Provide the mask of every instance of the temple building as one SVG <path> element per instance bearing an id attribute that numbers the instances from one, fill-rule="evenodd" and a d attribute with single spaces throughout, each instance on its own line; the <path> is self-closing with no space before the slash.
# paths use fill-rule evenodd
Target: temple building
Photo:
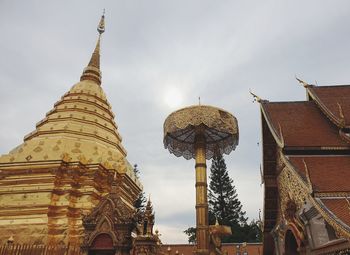
<path id="1" fill-rule="evenodd" d="M 348 199 L 350 193 L 350 85 L 336 86 L 320 86 L 310 85 L 298 79 L 305 89 L 307 97 L 305 101 L 287 102 L 271 102 L 264 100 L 253 94 L 260 104 L 262 124 L 263 156 L 263 166 L 262 177 L 264 185 L 264 195 L 263 254 L 350 254 L 350 203 Z"/>
<path id="2" fill-rule="evenodd" d="M 142 190 L 142 186 L 126 157 L 127 153 L 123 145 L 111 107 L 101 86 L 100 55 L 100 47 L 101 35 L 104 31 L 104 16 L 102 16 L 98 29 L 99 35 L 96 46 L 88 64 L 77 83 L 55 103 L 53 108 L 46 114 L 45 118 L 38 122 L 34 131 L 25 136 L 23 143 L 8 153 L 0 157 L 0 239 L 2 244 L 7 241 L 14 244 L 57 245 L 82 247 L 87 250 L 106 248 L 112 253 L 117 250 L 119 254 L 130 254 L 131 249 L 137 250 L 137 242 L 143 242 L 140 247 L 146 250 L 155 247 L 159 241 L 153 233 L 154 216 L 150 200 L 144 214 L 137 214 L 133 204 Z M 134 244 L 130 239 L 134 233 Z M 80 254 L 78 251 L 68 254 Z"/>

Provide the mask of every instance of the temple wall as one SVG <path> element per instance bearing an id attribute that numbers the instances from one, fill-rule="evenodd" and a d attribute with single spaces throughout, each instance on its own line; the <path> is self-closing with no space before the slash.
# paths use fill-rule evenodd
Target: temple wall
<path id="1" fill-rule="evenodd" d="M 68 164 L 50 169 L 37 167 L 36 169 L 32 169 L 27 174 L 23 174 L 23 169 L 15 169 L 2 171 L 2 177 L 0 180 L 0 245 L 6 242 L 13 235 L 14 242 L 18 244 L 66 244 L 81 245 L 84 235 L 84 229 L 82 225 L 82 220 L 83 216 L 89 214 L 92 209 L 98 204 L 102 196 L 110 191 L 110 171 L 104 168 L 99 168 L 91 169 L 81 165 L 69 166 Z M 124 199 L 129 202 L 137 197 L 138 190 L 126 183 L 122 184 L 124 194 L 129 193 Z"/>

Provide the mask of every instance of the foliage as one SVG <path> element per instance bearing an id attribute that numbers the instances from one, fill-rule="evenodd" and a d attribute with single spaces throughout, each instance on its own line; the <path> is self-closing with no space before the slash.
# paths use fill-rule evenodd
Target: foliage
<path id="1" fill-rule="evenodd" d="M 147 198 L 146 200 L 145 193 L 142 191 L 141 191 L 138 196 L 137 198 L 134 202 L 134 206 L 136 210 L 137 213 L 142 212 L 144 211 L 146 204 Z M 133 169 L 136 177 L 139 178 L 140 171 L 137 167 L 137 164 L 135 164 Z"/>
<path id="2" fill-rule="evenodd" d="M 188 241 L 190 244 L 194 244 L 196 241 L 196 228 L 194 227 L 189 227 L 188 229 L 184 230 L 184 232 L 187 236 L 188 234 Z"/>
<path id="3" fill-rule="evenodd" d="M 134 164 L 134 168 L 133 169 L 134 173 L 137 178 L 140 178 L 140 175 L 139 177 L 140 173 L 140 169 L 139 171 L 138 166 L 137 164 Z"/>
<path id="4" fill-rule="evenodd" d="M 138 196 L 136 200 L 134 202 L 134 206 L 136 210 L 137 214 L 139 212 L 143 212 L 145 210 L 146 202 L 147 201 L 143 191 L 141 191 Z"/>
<path id="5" fill-rule="evenodd" d="M 188 242 L 192 244 L 194 244 L 196 241 L 196 228 L 194 227 L 189 227 L 189 228 L 184 231 L 184 232 L 188 237 Z M 214 215 L 210 210 L 209 213 L 209 225 L 214 225 L 216 221 L 216 219 Z"/>
<path id="6" fill-rule="evenodd" d="M 229 177 L 224 158 L 221 156 L 215 156 L 212 161 L 212 164 L 210 170 L 210 179 L 208 199 L 209 199 L 209 206 L 210 210 L 219 221 L 220 224 L 225 225 L 242 225 L 246 224 L 247 220 L 245 213 L 242 209 L 241 203 L 238 199 L 238 194 L 237 196 L 236 190 L 233 184 L 233 180 Z"/>
<path id="7" fill-rule="evenodd" d="M 222 238 L 222 243 L 239 242 L 254 242 L 261 241 L 262 235 L 257 221 L 253 220 L 248 224 L 248 218 L 245 216 L 246 212 L 242 210 L 242 205 L 238 198 L 237 192 L 233 183 L 233 179 L 229 177 L 225 161 L 222 156 L 217 156 L 213 158 L 209 176 L 210 180 L 208 196 L 209 208 L 209 225 L 215 224 L 216 218 L 220 224 L 230 226 L 232 231 L 232 236 Z M 190 243 L 194 243 L 196 239 L 196 228 L 191 227 L 184 231 L 188 236 L 188 240 Z"/>

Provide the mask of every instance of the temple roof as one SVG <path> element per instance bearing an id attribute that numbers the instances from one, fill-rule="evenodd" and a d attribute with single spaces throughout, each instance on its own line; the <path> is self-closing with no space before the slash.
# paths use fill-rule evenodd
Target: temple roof
<path id="1" fill-rule="evenodd" d="M 312 186 L 312 190 L 316 207 L 325 218 L 327 220 L 333 221 L 340 225 L 348 233 L 350 233 L 350 202 L 347 201 L 347 195 L 349 194 L 350 166 L 350 156 L 334 156 L 328 155 L 326 156 L 290 156 L 286 157 L 288 162 L 290 163 L 293 169 L 301 176 L 305 183 Z"/>
<path id="2" fill-rule="evenodd" d="M 323 116 L 322 112 L 318 108 L 316 104 L 312 101 L 290 102 L 269 102 L 265 101 L 260 104 L 265 117 L 275 138 L 279 144 L 283 144 L 287 147 L 349 147 L 348 143 L 341 139 L 338 128 L 331 124 L 329 120 Z"/>
<path id="3" fill-rule="evenodd" d="M 262 243 L 222 243 L 222 247 L 223 251 L 229 255 L 236 255 L 238 251 L 242 252 L 239 254 L 244 254 L 244 252 L 247 252 L 247 254 L 252 255 L 257 255 L 262 254 Z M 194 244 L 164 244 L 161 246 L 161 250 L 164 254 L 175 255 L 191 255 L 194 253 L 195 249 L 196 248 Z"/>
<path id="4" fill-rule="evenodd" d="M 313 191 L 316 192 L 330 193 L 331 192 L 345 192 L 349 191 L 350 169 L 350 156 L 330 156 L 288 156 L 288 160 L 293 166 L 296 171 L 300 174 L 302 178 L 306 180 L 308 175 L 313 187 Z M 305 171 L 307 166 L 307 172 Z"/>
<path id="5" fill-rule="evenodd" d="M 307 100 L 296 102 L 271 102 L 264 100 L 252 94 L 260 104 L 262 115 L 263 141 L 263 176 L 265 185 L 264 212 L 264 252 L 272 252 L 269 245 L 274 241 L 269 232 L 275 227 L 278 209 L 278 200 L 280 195 L 277 190 L 279 177 L 286 168 L 289 173 L 296 173 L 295 181 L 299 182 L 300 186 L 309 197 L 312 204 L 323 218 L 344 237 L 349 238 L 350 234 L 350 207 L 346 197 L 350 194 L 349 182 L 350 178 L 350 135 L 349 131 L 350 109 L 350 85 L 332 86 L 318 86 L 310 85 L 298 79 L 303 85 L 307 92 Z M 292 200 L 298 200 L 294 196 Z M 295 187 L 299 186 L 295 182 Z"/>
<path id="6" fill-rule="evenodd" d="M 337 221 L 346 228 L 350 231 L 350 219 L 349 215 L 350 211 L 349 203 L 347 202 L 346 198 L 326 198 L 322 199 L 319 199 L 320 203 L 323 204 L 323 208 L 331 215 L 335 216 Z"/>
<path id="7" fill-rule="evenodd" d="M 339 127 L 350 127 L 350 85 L 339 85 L 337 86 L 308 86 L 307 90 L 311 98 L 316 102 L 319 107 L 326 115 L 331 121 Z"/>
<path id="8" fill-rule="evenodd" d="M 102 16 L 98 29 L 99 35 L 96 46 L 90 60 L 81 77 L 81 81 L 77 83 L 55 103 L 53 108 L 46 114 L 45 118 L 36 124 L 36 129 L 24 137 L 24 143 L 20 145 L 7 154 L 0 157 L 0 165 L 5 164 L 19 162 L 33 162 L 61 160 L 72 162 L 81 162 L 85 164 L 100 164 L 109 169 L 114 169 L 119 172 L 128 174 L 136 183 L 140 184 L 134 174 L 132 167 L 126 159 L 127 154 L 122 144 L 122 139 L 118 131 L 118 127 L 114 119 L 115 116 L 101 86 L 100 57 L 100 45 L 101 35 L 104 30 L 104 16 Z"/>

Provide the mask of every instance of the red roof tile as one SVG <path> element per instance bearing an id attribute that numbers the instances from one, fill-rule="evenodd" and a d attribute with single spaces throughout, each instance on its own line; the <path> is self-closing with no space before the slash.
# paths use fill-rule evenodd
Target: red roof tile
<path id="1" fill-rule="evenodd" d="M 331 212 L 339 219 L 348 226 L 350 226 L 350 209 L 348 204 L 345 198 L 341 198 L 337 199 L 321 199 L 327 209 Z"/>
<path id="2" fill-rule="evenodd" d="M 306 102 L 267 102 L 261 104 L 263 110 L 266 115 L 266 119 L 272 127 L 273 131 L 278 137 L 280 141 L 283 136 L 285 146 L 296 147 L 347 147 L 350 145 L 340 138 L 338 128 L 329 121 L 321 112 L 313 101 Z"/>
<path id="3" fill-rule="evenodd" d="M 350 156 L 314 156 L 310 157 L 294 156 L 289 156 L 288 158 L 292 165 L 293 165 L 305 180 L 305 176 L 306 178 L 305 167 L 303 161 L 304 160 L 307 166 L 309 174 L 310 179 L 313 186 L 314 191 L 321 192 L 350 192 L 350 187 L 349 183 L 350 177 Z"/>
<path id="4" fill-rule="evenodd" d="M 262 243 L 246 243 L 245 247 L 243 243 L 230 243 L 228 244 L 222 244 L 222 249 L 223 247 L 224 252 L 228 251 L 228 255 L 236 255 L 237 249 L 237 245 L 238 247 L 239 245 L 238 250 L 243 255 L 245 251 L 249 255 L 261 255 L 262 253 Z M 163 244 L 161 248 L 162 252 L 166 254 L 173 255 L 179 254 L 180 255 L 192 255 L 195 250 L 195 245 L 189 244 Z M 170 252 L 169 250 L 170 247 Z"/>
<path id="5" fill-rule="evenodd" d="M 345 118 L 346 127 L 350 127 L 350 85 L 343 85 L 341 86 L 312 86 L 308 87 L 309 94 L 316 102 L 326 115 L 335 123 L 339 126 L 341 126 L 342 117 L 340 116 L 343 114 Z M 339 104 L 341 106 L 342 112 L 340 112 Z"/>

